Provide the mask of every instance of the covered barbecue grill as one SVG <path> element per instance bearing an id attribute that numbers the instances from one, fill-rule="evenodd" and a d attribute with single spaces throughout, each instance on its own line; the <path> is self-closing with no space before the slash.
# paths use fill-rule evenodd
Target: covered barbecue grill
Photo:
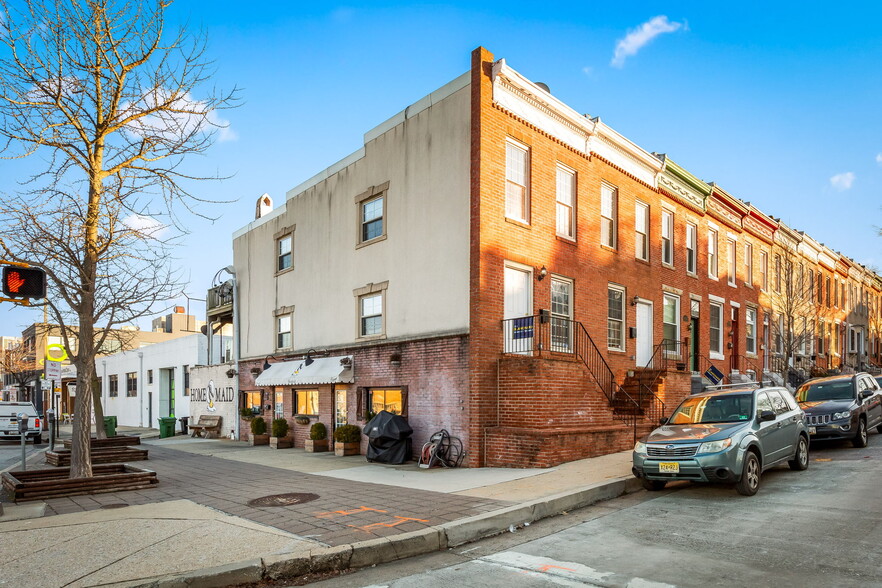
<path id="1" fill-rule="evenodd" d="M 411 437 L 413 431 L 406 419 L 399 415 L 393 414 L 387 411 L 381 411 L 365 425 L 364 432 L 369 439 L 366 457 L 369 462 L 375 462 L 393 464 L 404 464 L 412 458 Z"/>

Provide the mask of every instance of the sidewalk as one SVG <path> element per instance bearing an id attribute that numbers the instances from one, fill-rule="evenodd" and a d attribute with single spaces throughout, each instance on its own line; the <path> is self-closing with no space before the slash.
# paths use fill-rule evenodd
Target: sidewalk
<path id="1" fill-rule="evenodd" d="M 630 452 L 577 461 L 548 469 L 420 469 L 415 463 L 399 466 L 368 464 L 362 456 L 338 457 L 328 453 L 307 453 L 301 449 L 276 450 L 223 439 L 155 438 L 155 431 L 120 428 L 122 434 L 140 433 L 151 459 L 137 464 L 155 470 L 161 483 L 147 490 L 62 498 L 18 505 L 4 503 L 5 514 L 0 517 L 0 561 L 4 562 L 1 582 L 8 585 L 75 586 L 177 586 L 197 580 L 203 586 L 223 586 L 386 562 L 465 543 L 538 519 L 607 499 L 641 487 L 630 475 Z M 28 467 L 47 467 L 32 459 Z"/>

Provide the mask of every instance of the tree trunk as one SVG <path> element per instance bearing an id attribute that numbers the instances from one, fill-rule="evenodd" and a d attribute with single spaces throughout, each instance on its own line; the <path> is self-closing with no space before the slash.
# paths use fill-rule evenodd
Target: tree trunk
<path id="1" fill-rule="evenodd" d="M 99 378 L 98 380 L 97 374 L 92 380 L 92 395 L 95 418 L 96 434 L 97 438 L 101 439 L 105 439 L 107 436 L 104 426 L 104 415 L 102 403 L 102 391 Z"/>
<path id="2" fill-rule="evenodd" d="M 94 360 L 90 366 L 89 362 L 75 361 L 74 364 L 77 369 L 77 392 L 75 403 L 73 426 L 71 456 L 71 469 L 70 478 L 83 478 L 92 476 L 92 468 L 90 450 L 90 427 L 92 411 L 92 383 L 94 371 Z"/>

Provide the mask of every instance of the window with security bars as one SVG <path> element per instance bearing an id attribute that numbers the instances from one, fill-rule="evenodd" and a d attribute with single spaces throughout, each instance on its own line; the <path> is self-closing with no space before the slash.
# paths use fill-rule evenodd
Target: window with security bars
<path id="1" fill-rule="evenodd" d="M 608 348 L 612 350 L 624 351 L 624 304 L 625 292 L 623 288 L 612 286 L 608 286 Z"/>
<path id="2" fill-rule="evenodd" d="M 556 173 L 556 230 L 557 234 L 568 238 L 575 238 L 575 218 L 574 213 L 575 191 L 575 174 L 573 171 L 558 165 Z"/>
<path id="3" fill-rule="evenodd" d="M 553 277 L 551 281 L 551 342 L 553 351 L 570 353 L 572 350 L 572 281 Z"/>
<path id="4" fill-rule="evenodd" d="M 601 185 L 601 245 L 615 249 L 617 245 L 617 189 L 605 183 Z"/>
<path id="5" fill-rule="evenodd" d="M 506 175 L 505 216 L 525 223 L 529 222 L 527 213 L 529 206 L 528 183 L 528 152 L 526 148 L 511 141 L 506 141 Z"/>

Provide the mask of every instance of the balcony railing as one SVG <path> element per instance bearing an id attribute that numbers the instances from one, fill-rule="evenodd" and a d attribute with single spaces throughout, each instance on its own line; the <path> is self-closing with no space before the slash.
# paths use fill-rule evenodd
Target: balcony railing
<path id="1" fill-rule="evenodd" d="M 210 316 L 225 314 L 232 311 L 233 297 L 232 287 L 227 284 L 223 284 L 209 289 L 206 302 L 207 314 Z"/>

